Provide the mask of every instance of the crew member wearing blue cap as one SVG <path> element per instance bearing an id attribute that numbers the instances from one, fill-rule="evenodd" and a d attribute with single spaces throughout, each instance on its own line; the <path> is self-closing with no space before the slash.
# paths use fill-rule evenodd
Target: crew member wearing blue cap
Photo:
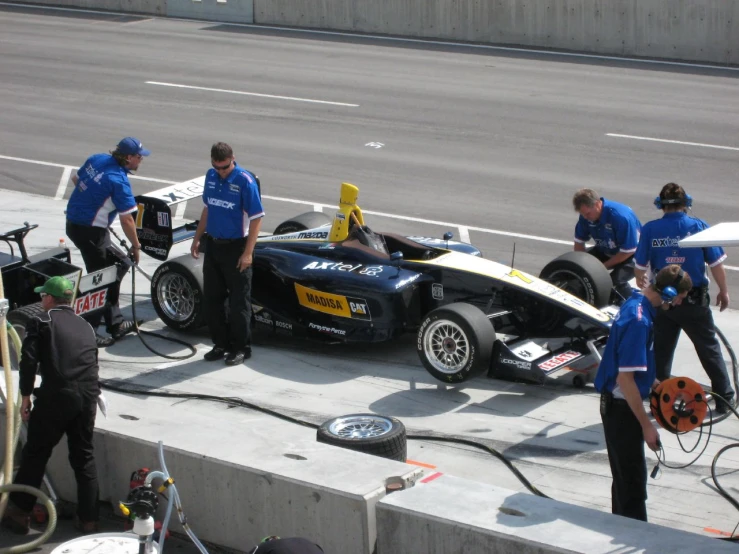
<path id="1" fill-rule="evenodd" d="M 255 175 L 237 165 L 231 146 L 220 141 L 211 147 L 211 167 L 206 174 L 203 196 L 204 206 L 191 248 L 191 255 L 198 259 L 202 240 L 205 253 L 203 268 L 204 315 L 215 347 L 203 356 L 206 361 L 216 361 L 226 356 L 225 364 L 230 365 L 240 364 L 251 356 L 251 288 L 253 253 L 264 213 L 260 196 L 258 181 Z M 229 314 L 227 318 L 223 308 L 227 298 L 229 302 Z"/>
<path id="2" fill-rule="evenodd" d="M 122 229 L 130 243 L 134 260 L 138 264 L 140 247 L 137 236 L 134 215 L 137 208 L 128 178 L 128 174 L 138 169 L 142 159 L 150 154 L 135 137 L 126 137 L 119 142 L 115 150 L 109 154 L 101 153 L 89 157 L 72 178 L 75 187 L 69 199 L 66 212 L 66 234 L 79 249 L 88 272 L 99 270 L 113 265 L 118 260 L 107 248 L 112 244 L 108 228 L 118 214 Z M 107 346 L 135 329 L 134 323 L 123 318 L 118 304 L 120 281 L 127 268 L 122 268 L 118 280 L 109 287 L 103 315 L 110 338 L 97 335 L 98 347 Z M 99 311 L 87 318 L 93 329 L 97 329 L 101 316 Z"/>
<path id="3" fill-rule="evenodd" d="M 637 279 L 645 285 L 647 268 L 656 273 L 669 264 L 679 264 L 691 278 L 693 285 L 685 303 L 673 310 L 661 312 L 655 321 L 655 357 L 658 377 L 661 381 L 670 377 L 674 353 L 681 331 L 684 330 L 693 343 L 697 354 L 711 382 L 711 390 L 721 396 L 726 402 L 716 399 L 716 411 L 721 414 L 728 412 L 735 396 L 716 334 L 708 289 L 709 281 L 706 269 L 707 264 L 718 287 L 717 304 L 723 312 L 730 304 L 726 274 L 723 263 L 727 256 L 720 247 L 682 248 L 678 246 L 679 240 L 710 227 L 703 221 L 688 215 L 687 211 L 692 204 L 692 198 L 677 183 L 668 183 L 662 189 L 654 204 L 664 212 L 664 216 L 645 225 L 635 258 Z"/>
<path id="4" fill-rule="evenodd" d="M 638 245 L 641 226 L 639 219 L 630 207 L 601 197 L 592 189 L 585 188 L 576 192 L 573 198 L 573 207 L 580 216 L 575 228 L 574 251 L 586 251 L 601 261 L 606 269 L 610 271 L 613 287 L 612 302 L 620 304 L 631 296 L 632 286 L 628 283 L 634 276 L 634 262 L 633 257 Z M 591 238 L 596 245 L 587 250 L 585 245 Z"/>
<path id="5" fill-rule="evenodd" d="M 692 285 L 689 276 L 676 265 L 669 265 L 658 273 L 654 284 L 632 294 L 621 307 L 613 323 L 594 384 L 601 394 L 600 409 L 608 455 L 612 474 L 612 513 L 635 519 L 646 521 L 647 472 L 643 443 L 655 452 L 660 448 L 659 435 L 644 407 L 643 400 L 649 397 L 651 388 L 657 385 L 653 348 L 654 335 L 653 330 L 655 314 L 682 303 Z"/>
<path id="6" fill-rule="evenodd" d="M 41 303 L 45 312 L 29 319 L 21 353 L 19 372 L 19 386 L 22 397 L 21 418 L 28 423 L 27 441 L 22 451 L 21 463 L 14 480 L 14 484 L 40 488 L 46 466 L 54 448 L 66 433 L 68 441 L 69 458 L 77 484 L 77 528 L 85 533 L 98 531 L 98 482 L 93 447 L 93 434 L 100 388 L 99 382 L 98 351 L 93 330 L 85 320 L 75 314 L 71 304 L 74 294 L 74 284 L 64 277 L 54 276 L 33 290 L 41 295 Z M 36 501 L 34 495 L 15 491 L 10 496 L 11 501 L 1 525 L 21 535 L 29 532 L 29 516 Z M 41 375 L 41 385 L 34 389 L 37 375 Z"/>

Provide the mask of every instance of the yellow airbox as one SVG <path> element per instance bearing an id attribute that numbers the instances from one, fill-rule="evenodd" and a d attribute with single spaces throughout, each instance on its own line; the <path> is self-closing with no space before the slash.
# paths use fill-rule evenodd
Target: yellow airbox
<path id="1" fill-rule="evenodd" d="M 351 225 L 352 217 L 356 218 L 356 222 L 360 225 L 364 225 L 363 215 L 357 203 L 359 191 L 358 187 L 348 183 L 342 183 L 341 188 L 338 210 L 335 215 L 329 238 L 330 242 L 340 242 L 347 239 Z"/>

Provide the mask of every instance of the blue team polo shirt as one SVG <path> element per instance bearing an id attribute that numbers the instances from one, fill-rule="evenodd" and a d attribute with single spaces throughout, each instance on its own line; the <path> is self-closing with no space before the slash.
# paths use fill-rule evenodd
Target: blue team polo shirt
<path id="1" fill-rule="evenodd" d="M 581 215 L 575 229 L 574 241 L 583 244 L 592 238 L 595 243 L 596 248 L 604 252 L 609 258 L 621 252 L 628 253 L 634 253 L 637 248 L 641 228 L 641 224 L 638 218 L 631 208 L 623 204 L 601 198 L 603 204 L 601 216 L 597 222 L 590 222 Z"/>
<path id="2" fill-rule="evenodd" d="M 204 191 L 202 197 L 205 205 L 208 209 L 206 232 L 211 236 L 218 239 L 231 239 L 242 238 L 248 234 L 249 221 L 265 216 L 255 176 L 248 171 L 240 167 L 234 161 L 234 168 L 226 178 L 222 179 L 213 168 L 206 173 Z"/>
<path id="3" fill-rule="evenodd" d="M 137 207 L 127 175 L 127 170 L 120 165 L 111 155 L 102 153 L 91 156 L 76 172 L 79 180 L 68 201 L 66 213 L 68 221 L 81 225 L 106 228 L 111 224 L 117 214 L 129 214 L 136 211 Z"/>
<path id="4" fill-rule="evenodd" d="M 614 320 L 598 371 L 594 383 L 595 388 L 600 392 L 612 392 L 616 397 L 623 398 L 616 381 L 619 372 L 632 372 L 642 399 L 647 398 L 656 376 L 656 369 L 653 346 L 653 321 L 656 311 L 649 300 L 638 291 L 634 291 L 631 297 L 623 304 Z"/>
<path id="5" fill-rule="evenodd" d="M 712 267 L 722 263 L 727 257 L 722 248 L 718 247 L 690 248 L 682 248 L 678 247 L 678 241 L 708 228 L 709 225 L 700 219 L 689 216 L 683 211 L 666 213 L 661 219 L 648 222 L 643 228 L 641 238 L 635 257 L 635 265 L 638 269 L 646 270 L 648 265 L 655 275 L 666 266 L 672 264 L 678 264 L 691 278 L 694 287 L 707 286 L 709 281 L 706 269 L 706 264 Z"/>

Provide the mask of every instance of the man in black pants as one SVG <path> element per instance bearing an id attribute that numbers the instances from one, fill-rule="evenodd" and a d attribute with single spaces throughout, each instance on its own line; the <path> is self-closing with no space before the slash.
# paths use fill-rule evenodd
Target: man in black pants
<path id="1" fill-rule="evenodd" d="M 225 364 L 230 365 L 240 364 L 251 356 L 251 286 L 253 253 L 264 213 L 256 178 L 253 174 L 237 165 L 232 149 L 228 144 L 220 142 L 213 145 L 211 151 L 212 168 L 206 174 L 203 196 L 204 206 L 191 248 L 191 256 L 199 258 L 201 239 L 205 247 L 205 259 L 203 265 L 204 291 L 204 312 L 214 346 L 203 358 L 207 361 L 216 361 L 226 356 Z M 229 318 L 225 315 L 224 302 L 229 299 Z"/>
<path id="2" fill-rule="evenodd" d="M 645 410 L 643 400 L 649 396 L 651 388 L 657 384 L 653 348 L 654 335 L 653 328 L 656 313 L 681 304 L 692 285 L 689 276 L 676 265 L 670 265 L 658 273 L 654 284 L 640 292 L 636 291 L 622 306 L 613 324 L 594 384 L 601 395 L 600 410 L 612 476 L 612 513 L 646 522 L 647 474 L 643 443 L 656 452 L 660 446 L 658 432 Z"/>
<path id="3" fill-rule="evenodd" d="M 138 168 L 143 158 L 149 154 L 138 140 L 131 136 L 121 140 L 114 151 L 109 154 L 95 154 L 88 159 L 72 178 L 75 188 L 68 202 L 66 234 L 80 251 L 88 272 L 92 272 L 111 266 L 119 260 L 109 250 L 111 243 L 108 228 L 118 214 L 123 232 L 130 241 L 134 261 L 138 264 L 140 247 L 136 232 L 136 224 L 133 216 L 137 208 L 127 175 Z M 97 344 L 102 348 L 136 329 L 133 322 L 124 320 L 118 305 L 120 282 L 127 268 L 122 265 L 117 280 L 108 289 L 103 317 L 110 337 L 97 336 Z M 93 329 L 97 329 L 101 317 L 98 311 L 95 315 L 87 318 Z"/>
<path id="4" fill-rule="evenodd" d="M 69 459 L 77 480 L 78 519 L 77 528 L 84 533 L 97 531 L 98 516 L 98 483 L 93 448 L 93 433 L 98 399 L 100 392 L 98 380 L 98 351 L 93 330 L 85 320 L 75 314 L 70 305 L 73 295 L 74 284 L 62 277 L 53 277 L 34 291 L 41 294 L 45 313 L 29 321 L 23 343 L 20 367 L 21 416 L 28 424 L 27 441 L 23 449 L 20 467 L 13 483 L 39 488 L 53 449 L 65 433 L 68 439 Z M 29 530 L 29 515 L 35 503 L 35 497 L 29 494 L 16 492 L 10 495 L 11 502 L 2 521 L 3 526 L 19 534 L 26 534 Z M 41 387 L 34 389 L 37 370 L 42 378 Z M 31 394 L 36 397 L 32 407 Z"/>
<path id="5" fill-rule="evenodd" d="M 711 391 L 724 400 L 716 399 L 716 411 L 720 414 L 730 412 L 730 405 L 735 405 L 735 395 L 715 330 L 708 289 L 709 281 L 707 270 L 708 266 L 718 288 L 716 303 L 722 312 L 728 307 L 730 300 L 726 272 L 723 264 L 727 257 L 721 247 L 683 248 L 678 246 L 679 240 L 708 228 L 708 223 L 687 214 L 693 200 L 681 186 L 675 183 L 667 183 L 655 200 L 655 206 L 664 212 L 663 217 L 647 223 L 644 228 L 635 257 L 636 266 L 635 275 L 641 286 L 645 286 L 647 268 L 657 272 L 668 264 L 679 264 L 690 277 L 694 285 L 685 302 L 675 309 L 659 313 L 655 320 L 655 356 L 658 379 L 663 380 L 670 376 L 674 353 L 682 330 L 684 330 L 693 343 L 701 363 L 711 382 Z"/>

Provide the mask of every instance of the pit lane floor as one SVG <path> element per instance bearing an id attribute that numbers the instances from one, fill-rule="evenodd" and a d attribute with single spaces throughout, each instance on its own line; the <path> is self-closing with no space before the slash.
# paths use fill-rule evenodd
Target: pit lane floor
<path id="1" fill-rule="evenodd" d="M 184 392 L 236 397 L 318 424 L 331 417 L 365 411 L 397 416 L 413 434 L 437 432 L 482 442 L 506 454 L 534 485 L 554 499 L 605 511 L 610 509 L 610 474 L 598 411 L 598 397 L 591 385 L 581 390 L 556 386 L 537 386 L 480 378 L 458 387 L 447 387 L 430 378 L 417 359 L 412 336 L 385 345 L 322 345 L 256 333 L 253 357 L 242 366 L 232 367 L 202 361 L 202 354 L 210 348 L 206 332 L 186 336 L 175 334 L 194 343 L 199 351 L 196 357 L 180 362 L 169 362 L 153 356 L 132 336 L 101 352 L 101 377 L 156 391 Z M 135 435 L 142 426 L 157 428 L 163 443 L 179 441 L 206 452 L 210 440 L 233 440 L 234 435 L 248 449 L 250 433 L 286 444 L 313 439 L 315 431 L 262 414 L 208 402 L 123 395 L 107 392 L 111 406 L 107 419 L 98 418 L 98 426 L 115 432 Z M 650 522 L 714 537 L 732 532 L 739 518 L 732 506 L 715 492 L 709 470 L 714 453 L 739 437 L 739 422 L 736 418 L 718 424 L 704 457 L 685 470 L 664 470 L 660 478 L 650 481 L 648 507 Z M 463 477 L 518 491 L 525 488 L 497 459 L 468 447 L 409 440 L 408 458 L 422 464 L 428 477 L 438 473 Z M 27 238 L 31 254 L 56 245 L 63 232 L 62 204 L 48 198 L 4 191 L 0 218 L 9 230 L 30 219 L 41 226 Z M 143 328 L 174 335 L 157 319 L 148 297 L 149 282 L 139 275 L 136 282 L 136 311 L 147 322 Z M 706 381 L 690 342 L 680 341 L 674 373 Z M 739 495 L 739 456 L 734 449 L 722 457 L 718 472 L 724 489 Z M 730 341 L 739 336 L 737 311 L 715 312 L 716 321 Z M 692 458 L 681 452 L 675 436 L 661 432 L 669 463 L 678 464 Z M 130 301 L 131 281 L 126 278 L 121 303 Z M 159 262 L 146 258 L 141 266 L 151 274 Z M 173 257 L 188 250 L 188 243 L 173 248 Z M 155 345 L 165 352 L 175 352 L 168 343 Z M 185 508 L 198 499 L 182 498 Z M 79 263 L 81 258 L 73 250 L 73 261 Z M 691 437 L 682 441 L 692 446 Z"/>

